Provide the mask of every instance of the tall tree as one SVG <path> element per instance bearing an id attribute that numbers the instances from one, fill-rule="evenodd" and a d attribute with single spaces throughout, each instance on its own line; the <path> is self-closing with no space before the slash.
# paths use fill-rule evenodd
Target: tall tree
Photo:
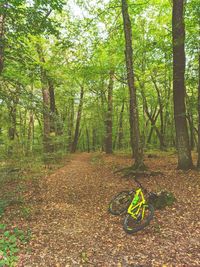
<path id="1" fill-rule="evenodd" d="M 173 92 L 174 110 L 174 114 L 176 133 L 176 142 L 178 153 L 178 168 L 185 170 L 189 169 L 193 166 L 190 147 L 189 142 L 189 138 L 186 118 L 185 95 L 185 37 L 184 14 L 184 0 L 173 0 L 172 24 L 173 46 Z"/>
<path id="2" fill-rule="evenodd" d="M 135 159 L 134 167 L 135 169 L 139 169 L 144 167 L 142 147 L 140 137 L 139 120 L 137 103 L 136 90 L 134 78 L 133 61 L 132 37 L 132 27 L 129 15 L 128 9 L 127 0 L 122 0 L 122 8 L 123 24 L 124 28 L 125 44 L 125 53 L 126 59 L 127 77 L 130 97 L 130 128 L 131 144 L 133 155 Z"/>
<path id="3" fill-rule="evenodd" d="M 82 114 L 83 102 L 84 91 L 84 87 L 82 85 L 81 87 L 80 97 L 80 101 L 79 103 L 77 115 L 76 124 L 75 130 L 74 137 L 71 149 L 71 152 L 74 153 L 76 151 L 79 137 L 80 131 L 79 132 L 81 119 Z"/>
<path id="4" fill-rule="evenodd" d="M 50 153 L 50 101 L 49 88 L 47 76 L 46 71 L 44 68 L 45 61 L 41 45 L 39 44 L 37 44 L 37 50 L 40 63 L 41 81 L 42 90 L 43 102 L 43 124 L 44 122 L 43 131 L 43 138 L 44 152 L 48 153 L 49 151 Z"/>
<path id="5" fill-rule="evenodd" d="M 4 53 L 4 29 L 5 31 L 4 27 L 5 23 L 6 11 L 5 2 L 4 2 L 0 4 L 0 74 L 1 74 L 3 69 Z"/>
<path id="6" fill-rule="evenodd" d="M 53 133 L 57 132 L 56 121 L 56 109 L 55 98 L 54 85 L 52 80 L 50 79 L 52 78 L 47 78 L 48 80 L 49 91 L 50 105 L 50 132 Z"/>
<path id="7" fill-rule="evenodd" d="M 199 58 L 198 60 L 199 64 L 198 69 L 199 67 L 199 74 L 198 89 L 198 148 L 197 146 L 198 153 L 197 168 L 200 169 L 200 48 L 199 50 Z"/>
<path id="8" fill-rule="evenodd" d="M 109 78 L 108 93 L 108 107 L 106 119 L 106 135 L 105 146 L 105 150 L 107 154 L 111 154 L 112 152 L 112 119 L 113 113 L 112 115 L 113 107 L 113 103 L 112 99 L 113 97 L 113 93 L 114 75 L 114 70 L 111 70 L 109 74 Z"/>
<path id="9" fill-rule="evenodd" d="M 121 149 L 123 146 L 123 142 L 122 144 L 123 138 L 123 117 L 124 109 L 125 103 L 124 105 L 125 100 L 123 99 L 122 105 L 119 118 L 119 123 L 118 138 L 118 149 Z"/>

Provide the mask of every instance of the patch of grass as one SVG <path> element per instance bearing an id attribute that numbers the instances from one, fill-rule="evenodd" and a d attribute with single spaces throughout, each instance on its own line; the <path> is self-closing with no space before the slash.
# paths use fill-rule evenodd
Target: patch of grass
<path id="1" fill-rule="evenodd" d="M 101 154 L 99 153 L 97 154 L 95 154 L 91 159 L 91 163 L 95 165 L 103 165 L 105 163 Z"/>
<path id="2" fill-rule="evenodd" d="M 27 220 L 30 220 L 32 212 L 31 208 L 28 206 L 27 206 L 23 205 L 25 206 L 21 206 L 20 211 L 23 218 Z"/>

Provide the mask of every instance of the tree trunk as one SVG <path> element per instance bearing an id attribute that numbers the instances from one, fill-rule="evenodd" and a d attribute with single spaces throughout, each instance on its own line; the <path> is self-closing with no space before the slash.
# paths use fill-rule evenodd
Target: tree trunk
<path id="1" fill-rule="evenodd" d="M 90 150 L 90 136 L 88 128 L 86 126 L 86 133 L 87 147 L 87 151 L 89 154 Z"/>
<path id="2" fill-rule="evenodd" d="M 9 121 L 10 123 L 8 132 L 9 138 L 12 142 L 15 138 L 16 134 L 16 121 L 17 105 L 18 104 L 14 103 L 13 106 L 10 107 L 9 114 Z"/>
<path id="3" fill-rule="evenodd" d="M 72 143 L 72 136 L 74 128 L 74 95 L 71 95 L 71 97 L 69 101 L 68 119 L 68 130 L 67 128 L 68 136 L 68 151 L 71 151 Z"/>
<path id="4" fill-rule="evenodd" d="M 198 92 L 198 144 L 197 149 L 198 153 L 197 168 L 200 169 L 200 52 L 199 55 L 199 77 Z"/>
<path id="5" fill-rule="evenodd" d="M 124 105 L 124 98 L 123 100 L 121 110 L 119 120 L 119 125 L 118 140 L 118 149 L 121 149 L 123 145 L 122 146 L 123 138 L 123 121 Z"/>
<path id="6" fill-rule="evenodd" d="M 194 129 L 194 123 L 193 116 L 192 112 L 189 112 L 188 115 L 188 120 L 189 126 L 190 136 L 189 134 L 190 140 L 190 146 L 191 150 L 193 150 L 195 146 L 195 139 L 194 134 L 195 136 Z"/>
<path id="7" fill-rule="evenodd" d="M 109 80 L 108 91 L 108 107 L 106 119 L 106 135 L 105 146 L 105 150 L 107 154 L 112 154 L 112 128 L 113 104 L 112 97 L 113 99 L 113 94 L 114 76 L 114 70 L 111 70 L 109 74 L 110 78 Z"/>
<path id="8" fill-rule="evenodd" d="M 92 150 L 95 151 L 96 149 L 97 136 L 96 132 L 96 128 L 93 128 L 92 131 Z"/>
<path id="9" fill-rule="evenodd" d="M 82 85 L 80 95 L 80 101 L 79 103 L 77 116 L 76 125 L 75 131 L 74 138 L 71 149 L 71 153 L 74 153 L 76 151 L 79 137 L 79 131 L 81 119 L 82 112 L 83 102 L 84 90 Z"/>
<path id="10" fill-rule="evenodd" d="M 43 128 L 43 142 L 44 152 L 47 153 L 51 152 L 52 151 L 50 141 L 50 101 L 49 88 L 47 76 L 46 71 L 43 66 L 42 64 L 46 63 L 43 55 L 42 49 L 38 43 L 37 45 L 37 50 L 40 62 L 42 63 L 40 67 L 41 77 L 42 92 L 43 100 L 43 121 L 44 125 Z"/>
<path id="11" fill-rule="evenodd" d="M 126 0 L 122 0 L 122 9 L 123 21 L 125 40 L 125 49 L 126 61 L 127 75 L 128 83 L 130 98 L 130 132 L 131 142 L 132 152 L 135 159 L 134 169 L 135 168 L 145 167 L 144 166 L 143 157 L 143 153 L 140 138 L 139 123 L 139 119 L 137 105 L 136 93 L 136 89 L 134 81 L 133 60 L 132 39 L 132 30 L 131 23 L 128 11 L 127 1 Z"/>
<path id="12" fill-rule="evenodd" d="M 52 133 L 56 133 L 57 129 L 56 124 L 56 110 L 55 97 L 54 86 L 53 82 L 49 77 L 48 80 L 49 91 L 50 105 L 50 132 Z"/>
<path id="13" fill-rule="evenodd" d="M 3 70 L 4 56 L 4 54 L 5 41 L 4 38 L 4 29 L 6 13 L 5 12 L 6 10 L 5 3 L 1 3 L 0 6 L 1 10 L 3 11 L 1 15 L 0 13 L 0 76 Z"/>
<path id="14" fill-rule="evenodd" d="M 193 165 L 192 163 L 191 152 L 189 144 L 189 138 L 186 118 L 185 95 L 185 51 L 184 47 L 185 41 L 184 12 L 184 0 L 173 0 L 172 26 L 173 42 L 173 91 L 174 109 L 174 113 L 176 134 L 176 138 L 178 154 L 178 168 L 185 170 L 191 169 Z"/>
<path id="15" fill-rule="evenodd" d="M 33 133 L 34 135 L 34 118 L 33 111 L 30 112 L 29 123 L 28 128 L 27 143 L 27 152 L 32 151 Z"/>
<path id="16" fill-rule="evenodd" d="M 163 105 L 162 96 L 159 89 L 156 81 L 153 76 L 152 74 L 151 78 L 156 90 L 158 97 L 159 111 L 160 109 L 159 115 L 160 113 L 160 129 L 159 134 L 160 148 L 161 152 L 163 149 L 164 151 L 166 147 L 165 143 L 164 134 L 164 122 Z"/>

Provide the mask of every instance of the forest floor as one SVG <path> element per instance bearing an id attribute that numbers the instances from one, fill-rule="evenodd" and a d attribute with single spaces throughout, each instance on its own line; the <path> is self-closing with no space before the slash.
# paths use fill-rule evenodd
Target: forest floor
<path id="1" fill-rule="evenodd" d="M 39 179 L 29 180 L 26 184 L 26 189 L 23 193 L 26 205 L 23 212 L 28 216 L 21 216 L 16 211 L 16 206 L 8 206 L 3 217 L 3 222 L 13 227 L 17 226 L 23 229 L 31 229 L 31 241 L 22 249 L 18 266 L 32 267 L 36 266 L 40 267 L 93 266 L 114 266 L 118 267 L 125 266 L 200 266 L 200 207 L 199 203 L 200 197 L 200 174 L 194 170 L 184 172 L 176 169 L 176 155 L 163 154 L 150 158 L 146 158 L 145 162 L 150 169 L 163 172 L 156 177 L 141 177 L 140 181 L 148 190 L 157 192 L 163 189 L 173 192 L 177 200 L 174 205 L 163 210 L 155 210 L 155 219 L 144 230 L 132 235 L 126 234 L 122 228 L 123 216 L 114 216 L 108 213 L 108 205 L 113 196 L 120 191 L 137 187 L 132 178 L 123 178 L 119 172 L 114 174 L 114 170 L 131 165 L 132 159 L 126 155 L 108 155 L 97 153 L 79 153 L 71 156 L 62 167 L 50 174 Z"/>

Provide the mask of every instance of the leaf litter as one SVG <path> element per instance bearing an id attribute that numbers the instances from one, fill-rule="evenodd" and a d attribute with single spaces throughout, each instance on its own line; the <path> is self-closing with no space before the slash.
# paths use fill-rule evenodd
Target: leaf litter
<path id="1" fill-rule="evenodd" d="M 36 183 L 29 184 L 29 188 L 24 197 L 31 208 L 31 216 L 28 220 L 19 216 L 12 216 L 12 209 L 6 209 L 5 224 L 19 225 L 23 228 L 31 228 L 32 238 L 29 244 L 23 247 L 18 266 L 34 267 L 39 266 L 54 266 L 58 267 L 75 266 L 164 266 L 200 266 L 200 209 L 199 205 L 200 193 L 200 174 L 194 170 L 186 172 L 176 170 L 176 156 L 163 155 L 155 158 L 146 157 L 146 163 L 150 169 L 155 171 L 160 170 L 162 174 L 151 177 L 141 177 L 140 182 L 150 191 L 168 190 L 174 194 L 177 200 L 173 206 L 160 210 L 155 210 L 155 216 L 151 224 L 142 231 L 129 236 L 122 229 L 123 216 L 114 216 L 108 213 L 108 205 L 113 196 L 123 190 L 129 190 L 137 186 L 132 179 L 124 178 L 118 173 L 114 173 L 114 169 L 131 165 L 133 160 L 125 155 L 106 155 L 102 153 L 80 153 L 72 156 L 65 166 L 57 170 L 53 174 L 44 176 Z"/>

